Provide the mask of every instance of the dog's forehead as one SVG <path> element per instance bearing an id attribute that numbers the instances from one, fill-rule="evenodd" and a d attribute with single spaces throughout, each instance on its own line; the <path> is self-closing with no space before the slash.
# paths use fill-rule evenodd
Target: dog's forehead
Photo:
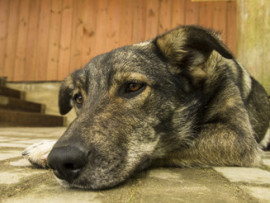
<path id="1" fill-rule="evenodd" d="M 105 80 L 109 81 L 115 74 L 120 73 L 137 73 L 146 74 L 150 76 L 154 69 L 158 69 L 161 64 L 157 54 L 155 53 L 155 49 L 153 43 L 149 42 L 143 42 L 145 43 L 136 44 L 115 49 L 105 54 L 100 55 L 91 60 L 89 64 L 87 65 L 86 70 L 88 73 L 90 80 L 96 80 L 100 81 Z"/>

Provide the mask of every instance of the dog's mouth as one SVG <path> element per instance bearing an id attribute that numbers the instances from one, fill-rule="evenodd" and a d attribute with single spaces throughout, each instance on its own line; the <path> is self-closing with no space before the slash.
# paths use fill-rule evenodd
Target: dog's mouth
<path id="1" fill-rule="evenodd" d="M 87 190 L 108 189 L 114 187 L 123 183 L 135 174 L 136 174 L 148 168 L 151 164 L 151 159 L 147 156 L 141 158 L 141 160 L 135 168 L 129 170 L 128 174 L 120 171 L 127 171 L 124 168 L 123 170 L 113 169 L 119 171 L 117 174 L 112 174 L 108 173 L 104 174 L 98 174 L 99 169 L 94 169 L 94 167 L 90 167 L 93 169 L 87 169 L 87 166 L 79 169 L 73 168 L 74 166 L 65 167 L 70 169 L 68 173 L 66 170 L 63 174 L 60 170 L 52 169 L 52 170 L 56 178 L 58 183 L 65 187 L 70 188 L 89 189 Z"/>
<path id="2" fill-rule="evenodd" d="M 126 154 L 123 147 L 121 151 L 112 151 L 108 153 L 107 150 L 91 146 L 91 151 L 86 147 L 75 145 L 60 145 L 60 144 L 52 149 L 47 159 L 49 168 L 52 170 L 61 185 L 76 188 L 95 190 L 100 189 L 107 189 L 119 185 L 127 180 L 136 173 L 146 169 L 151 165 L 151 151 L 145 151 L 141 150 L 139 151 L 131 150 Z"/>

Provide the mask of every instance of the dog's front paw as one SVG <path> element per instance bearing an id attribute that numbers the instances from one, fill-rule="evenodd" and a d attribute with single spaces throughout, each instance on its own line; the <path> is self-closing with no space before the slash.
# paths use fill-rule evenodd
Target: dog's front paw
<path id="1" fill-rule="evenodd" d="M 56 141 L 50 140 L 44 140 L 40 142 L 32 145 L 28 147 L 22 152 L 22 156 L 23 156 L 33 165 L 40 168 L 46 168 L 48 167 L 47 162 L 47 158 L 49 153 L 54 145 Z"/>

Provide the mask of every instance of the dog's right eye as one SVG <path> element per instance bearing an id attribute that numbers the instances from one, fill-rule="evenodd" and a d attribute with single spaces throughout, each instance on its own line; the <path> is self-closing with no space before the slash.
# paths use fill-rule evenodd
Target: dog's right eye
<path id="1" fill-rule="evenodd" d="M 141 82 L 136 82 L 130 81 L 132 82 L 127 82 L 120 87 L 119 91 L 119 95 L 123 97 L 130 98 L 134 97 L 141 93 L 146 88 L 146 84 Z"/>
<path id="2" fill-rule="evenodd" d="M 79 109 L 82 105 L 84 101 L 83 102 L 83 98 L 81 94 L 79 93 L 77 94 L 75 94 L 73 98 L 74 101 L 78 108 L 79 106 Z"/>
<path id="3" fill-rule="evenodd" d="M 139 83 L 131 82 L 132 83 L 128 83 L 126 86 L 125 93 L 137 92 L 137 91 L 141 89 L 144 85 L 143 83 Z"/>

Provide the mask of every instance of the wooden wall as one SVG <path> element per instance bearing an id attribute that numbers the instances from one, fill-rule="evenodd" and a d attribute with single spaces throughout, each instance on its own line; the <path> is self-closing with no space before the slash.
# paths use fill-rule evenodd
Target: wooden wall
<path id="1" fill-rule="evenodd" d="M 221 32 L 221 36 L 225 43 L 236 53 L 236 1 L 230 1 L 154 0 L 0 0 L 0 75 L 8 76 L 10 81 L 36 81 L 61 80 L 71 72 L 76 69 L 83 67 L 90 59 L 98 54 L 105 52 L 117 47 L 134 43 L 150 39 L 163 32 L 182 24 L 199 24 L 217 30 Z"/>
<path id="2" fill-rule="evenodd" d="M 260 4 L 256 1 L 252 0 L 241 0 L 238 6 L 238 39 L 237 54 L 240 62 L 245 65 L 245 66 L 254 77 L 261 82 L 261 83 L 266 89 L 270 96 L 270 14 L 270 0 L 260 0 Z"/>

